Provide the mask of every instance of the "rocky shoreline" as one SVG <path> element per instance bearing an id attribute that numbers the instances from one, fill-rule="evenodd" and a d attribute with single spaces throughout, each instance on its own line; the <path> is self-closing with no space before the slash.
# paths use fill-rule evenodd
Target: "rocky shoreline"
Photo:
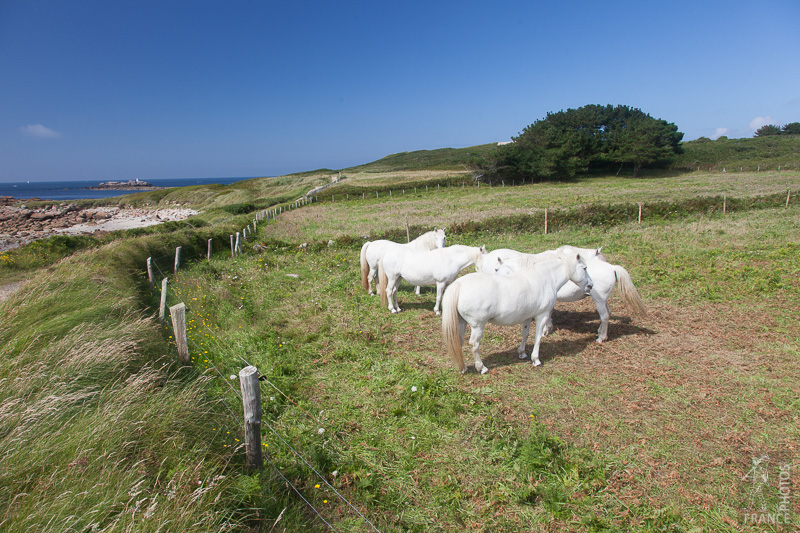
<path id="1" fill-rule="evenodd" d="M 82 208 L 72 204 L 64 203 L 43 208 L 29 209 L 24 202 L 3 196 L 0 200 L 0 252 L 18 247 L 33 241 L 60 234 L 76 235 L 83 234 L 90 234 L 101 231 L 111 231 L 149 226 L 173 220 L 183 220 L 199 212 L 178 206 L 168 208 L 149 209 L 137 208 L 122 208 L 115 206 L 104 207 Z"/>

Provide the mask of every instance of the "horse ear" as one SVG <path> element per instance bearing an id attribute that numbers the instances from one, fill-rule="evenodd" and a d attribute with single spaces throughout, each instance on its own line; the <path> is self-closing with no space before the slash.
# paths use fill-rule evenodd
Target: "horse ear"
<path id="1" fill-rule="evenodd" d="M 598 248 L 597 248 L 595 252 L 595 255 L 599 255 L 601 254 L 602 246 Z"/>

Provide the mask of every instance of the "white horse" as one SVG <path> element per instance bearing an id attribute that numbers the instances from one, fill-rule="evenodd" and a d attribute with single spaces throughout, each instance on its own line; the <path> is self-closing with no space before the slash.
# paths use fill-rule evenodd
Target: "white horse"
<path id="1" fill-rule="evenodd" d="M 522 340 L 517 352 L 520 358 L 526 358 L 525 348 L 532 320 L 535 320 L 535 341 L 531 356 L 533 366 L 540 366 L 539 349 L 544 330 L 555 303 L 558 290 L 570 280 L 588 294 L 592 288 L 592 280 L 581 256 L 561 253 L 542 258 L 533 267 L 502 275 L 479 272 L 465 275 L 451 284 L 444 295 L 442 311 L 442 328 L 445 346 L 450 358 L 462 372 L 466 371 L 462 351 L 462 341 L 468 323 L 471 329 L 470 342 L 475 362 L 475 368 L 482 374 L 489 371 L 483 364 L 479 354 L 480 342 L 487 322 L 505 326 L 522 324 Z"/>
<path id="2" fill-rule="evenodd" d="M 455 280 L 463 269 L 476 263 L 482 255 L 487 253 L 485 246 L 475 247 L 460 245 L 453 245 L 448 247 L 426 251 L 412 251 L 396 248 L 388 250 L 379 264 L 379 291 L 382 303 L 394 314 L 401 311 L 397 302 L 397 290 L 401 278 L 414 285 L 421 286 L 436 286 L 437 290 L 436 302 L 434 308 L 436 315 L 440 315 L 440 304 L 445 288 Z"/>
<path id="3" fill-rule="evenodd" d="M 516 270 L 530 266 L 554 253 L 562 252 L 574 254 L 579 253 L 586 263 L 588 271 L 594 283 L 590 295 L 595 304 L 600 317 L 600 325 L 596 342 L 601 343 L 607 339 L 608 324 L 610 316 L 608 301 L 616 285 L 619 284 L 619 292 L 625 306 L 632 312 L 641 316 L 647 316 L 646 308 L 628 272 L 624 267 L 608 263 L 600 248 L 594 249 L 587 249 L 564 245 L 555 250 L 542 252 L 537 254 L 528 254 L 509 249 L 497 249 L 484 256 L 481 263 L 476 265 L 476 270 L 491 273 L 501 270 Z M 557 292 L 557 302 L 573 302 L 581 300 L 587 296 L 579 286 L 569 281 Z M 544 335 L 553 330 L 552 320 L 548 320 Z"/>
<path id="4" fill-rule="evenodd" d="M 388 250 L 397 247 L 414 250 L 428 250 L 445 247 L 446 236 L 444 229 L 434 229 L 407 243 L 398 243 L 387 240 L 368 241 L 362 246 L 360 254 L 360 262 L 362 285 L 369 295 L 374 295 L 374 287 L 377 282 L 378 268 L 380 260 Z M 420 286 L 416 286 L 416 293 L 419 294 Z"/>

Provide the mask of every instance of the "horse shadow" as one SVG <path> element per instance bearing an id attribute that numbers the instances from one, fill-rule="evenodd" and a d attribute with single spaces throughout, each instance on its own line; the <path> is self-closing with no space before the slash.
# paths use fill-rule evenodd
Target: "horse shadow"
<path id="1" fill-rule="evenodd" d="M 573 333 L 566 337 L 554 339 L 552 333 L 542 339 L 539 358 L 543 365 L 552 360 L 567 357 L 575 357 L 591 346 L 596 343 L 597 333 L 600 324 L 600 320 L 596 312 L 584 311 L 565 311 L 553 310 L 552 317 L 554 332 L 565 331 Z M 526 345 L 526 359 L 519 359 L 517 349 L 518 344 L 506 350 L 486 354 L 482 359 L 487 368 L 500 368 L 517 364 L 531 364 L 530 353 L 534 344 L 533 324 L 532 329 Z M 651 335 L 656 333 L 652 330 L 642 326 L 635 325 L 630 317 L 626 316 L 615 317 L 611 316 L 608 329 L 608 337 L 604 344 L 622 338 L 633 335 Z M 521 325 L 517 325 L 517 331 L 521 335 Z M 521 340 L 517 336 L 517 343 Z"/>

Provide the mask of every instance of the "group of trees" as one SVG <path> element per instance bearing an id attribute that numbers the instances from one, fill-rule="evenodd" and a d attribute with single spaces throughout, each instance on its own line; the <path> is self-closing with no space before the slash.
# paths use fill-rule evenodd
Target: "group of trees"
<path id="1" fill-rule="evenodd" d="M 631 167 L 635 178 L 643 166 L 655 164 L 664 161 L 681 151 L 679 144 L 683 137 L 676 125 L 660 119 L 656 119 L 638 109 L 622 106 L 587 105 L 583 107 L 552 113 L 528 126 L 510 143 L 499 147 L 496 156 L 480 165 L 480 171 L 485 179 L 496 180 L 519 177 L 533 177 L 541 179 L 557 179 L 568 178 L 587 173 L 590 169 L 607 168 L 617 168 L 617 173 L 626 165 Z"/>
<path id="2" fill-rule="evenodd" d="M 795 122 L 784 125 L 783 127 L 775 125 L 765 125 L 755 131 L 754 137 L 760 137 L 776 135 L 800 135 L 800 122 Z"/>

